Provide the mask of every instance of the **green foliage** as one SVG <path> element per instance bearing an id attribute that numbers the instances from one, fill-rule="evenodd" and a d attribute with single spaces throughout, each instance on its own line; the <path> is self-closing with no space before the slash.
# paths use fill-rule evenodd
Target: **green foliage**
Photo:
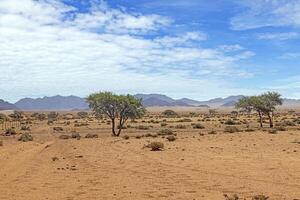
<path id="1" fill-rule="evenodd" d="M 59 115 L 57 112 L 50 112 L 48 115 L 48 119 L 49 121 L 53 121 L 57 120 L 57 119 Z"/>
<path id="2" fill-rule="evenodd" d="M 83 119 L 88 117 L 88 112 L 80 111 L 82 112 L 78 112 L 77 115 L 79 118 Z"/>
<path id="3" fill-rule="evenodd" d="M 175 111 L 171 110 L 166 110 L 161 114 L 167 117 L 177 117 L 178 115 Z"/>
<path id="4" fill-rule="evenodd" d="M 259 114 L 261 127 L 262 127 L 262 115 L 266 115 L 269 119 L 270 125 L 270 127 L 273 127 L 273 113 L 276 109 L 276 106 L 282 105 L 283 101 L 280 94 L 275 92 L 268 92 L 261 95 L 257 96 L 255 96 L 245 97 L 240 100 L 239 101 L 236 105 L 236 109 L 241 109 L 248 112 L 255 111 Z"/>
<path id="5" fill-rule="evenodd" d="M 133 95 L 117 95 L 110 92 L 101 92 L 93 94 L 87 97 L 87 101 L 90 107 L 94 112 L 95 116 L 105 116 L 110 118 L 112 122 L 112 132 L 114 136 L 119 136 L 121 132 L 122 128 L 128 119 L 134 119 L 141 118 L 145 114 L 145 110 L 140 99 L 136 99 Z M 119 123 L 119 129 L 117 133 L 115 131 L 115 120 L 118 119 Z"/>

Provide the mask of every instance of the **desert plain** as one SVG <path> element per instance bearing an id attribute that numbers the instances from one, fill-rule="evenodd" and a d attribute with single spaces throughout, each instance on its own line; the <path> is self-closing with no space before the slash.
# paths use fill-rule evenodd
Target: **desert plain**
<path id="1" fill-rule="evenodd" d="M 1 135 L 2 146 L 0 146 L 0 200 L 67 200 L 116 199 L 120 200 L 143 199 L 219 200 L 226 199 L 257 199 L 267 197 L 271 200 L 295 200 L 300 198 L 300 113 L 283 111 L 275 115 L 276 128 L 271 130 L 265 120 L 264 128 L 260 128 L 255 114 L 239 114 L 227 112 L 217 113 L 211 115 L 204 111 L 188 112 L 181 112 L 176 116 L 163 116 L 159 110 L 155 109 L 142 118 L 134 121 L 128 121 L 120 137 L 111 137 L 110 123 L 109 119 L 96 119 L 90 112 L 87 117 L 81 118 L 77 116 L 77 112 L 59 112 L 58 118 L 50 123 L 46 120 L 35 119 L 32 112 L 23 113 L 24 117 L 16 128 L 16 133 L 11 135 Z M 28 133 L 33 137 L 33 141 L 25 142 L 17 141 L 22 133 Z M 150 142 L 160 142 L 164 146 L 158 151 L 152 151 L 149 147 Z M 92 136 L 86 139 L 86 135 Z M 69 136 L 65 138 L 60 135 Z M 1 133 L 5 132 L 4 127 Z"/>

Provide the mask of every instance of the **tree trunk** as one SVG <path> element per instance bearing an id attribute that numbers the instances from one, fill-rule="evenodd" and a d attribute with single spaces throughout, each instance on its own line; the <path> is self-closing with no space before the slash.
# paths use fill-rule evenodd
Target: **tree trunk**
<path id="1" fill-rule="evenodd" d="M 112 132 L 113 136 L 117 136 L 115 130 L 115 119 L 113 118 L 111 119 L 112 125 Z"/>
<path id="2" fill-rule="evenodd" d="M 260 127 L 263 128 L 263 122 L 262 115 L 260 111 L 258 111 L 259 117 Z"/>
<path id="3" fill-rule="evenodd" d="M 270 128 L 273 128 L 274 127 L 273 122 L 273 117 L 269 112 L 268 115 L 270 126 Z"/>
<path id="4" fill-rule="evenodd" d="M 122 122 L 122 118 L 120 118 L 119 123 L 119 129 L 117 135 L 117 137 L 119 137 L 121 133 L 123 126 Z"/>

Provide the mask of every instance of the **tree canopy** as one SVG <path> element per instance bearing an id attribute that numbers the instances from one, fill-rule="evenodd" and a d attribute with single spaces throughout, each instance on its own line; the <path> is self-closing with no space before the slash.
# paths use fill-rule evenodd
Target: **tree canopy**
<path id="1" fill-rule="evenodd" d="M 240 101 L 236 104 L 236 108 L 241 109 L 248 112 L 255 111 L 258 113 L 260 120 L 260 124 L 261 128 L 263 126 L 262 121 L 262 116 L 265 115 L 269 118 L 270 127 L 273 127 L 273 113 L 276 109 L 276 106 L 282 105 L 283 101 L 280 94 L 276 92 L 268 92 L 257 96 L 253 96 L 245 97 L 239 100 Z"/>
<path id="2" fill-rule="evenodd" d="M 95 116 L 106 116 L 110 118 L 112 123 L 112 132 L 113 136 L 119 136 L 124 125 L 128 119 L 134 119 L 142 117 L 145 113 L 145 109 L 142 104 L 142 100 L 138 99 L 131 95 L 120 95 L 114 94 L 110 92 L 100 92 L 92 94 L 87 97 L 87 101 L 90 107 L 94 112 Z M 116 120 L 118 120 L 118 130 L 116 133 Z"/>

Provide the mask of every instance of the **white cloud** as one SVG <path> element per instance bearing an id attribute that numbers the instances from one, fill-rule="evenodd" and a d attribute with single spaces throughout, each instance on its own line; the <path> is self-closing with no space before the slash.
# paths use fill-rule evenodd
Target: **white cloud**
<path id="1" fill-rule="evenodd" d="M 300 52 L 287 52 L 289 53 L 285 53 L 281 56 L 279 57 L 282 59 L 296 59 L 300 58 Z"/>
<path id="2" fill-rule="evenodd" d="M 143 35 L 149 32 L 155 32 L 172 25 L 170 19 L 157 15 L 144 15 L 111 8 L 103 2 L 95 1 L 89 11 L 85 13 L 81 13 L 75 8 L 54 0 L 41 1 L 25 0 L 20 5 L 20 0 L 1 0 L 0 5 L 0 89 L 3 98 L 14 99 L 26 96 L 36 96 L 62 94 L 73 94 L 82 96 L 96 90 L 112 90 L 118 92 L 135 92 L 188 93 L 193 94 L 197 91 L 210 93 L 229 94 L 231 85 L 219 77 L 228 77 L 232 79 L 251 75 L 238 67 L 237 63 L 241 60 L 249 58 L 253 53 L 246 51 L 240 51 L 228 56 L 225 50 L 202 48 L 200 42 L 208 37 L 202 32 L 189 32 L 183 35 L 169 36 L 154 36 L 148 38 Z"/>
<path id="3" fill-rule="evenodd" d="M 258 40 L 259 39 L 266 40 L 283 40 L 298 39 L 300 36 L 300 34 L 296 32 L 286 32 L 284 33 L 262 33 L 257 35 Z"/>
<path id="4" fill-rule="evenodd" d="M 231 19 L 231 23 L 232 29 L 237 30 L 243 30 L 259 28 L 269 26 L 289 26 L 300 27 L 300 0 L 245 0 L 243 1 L 237 1 L 238 4 L 247 9 Z"/>

